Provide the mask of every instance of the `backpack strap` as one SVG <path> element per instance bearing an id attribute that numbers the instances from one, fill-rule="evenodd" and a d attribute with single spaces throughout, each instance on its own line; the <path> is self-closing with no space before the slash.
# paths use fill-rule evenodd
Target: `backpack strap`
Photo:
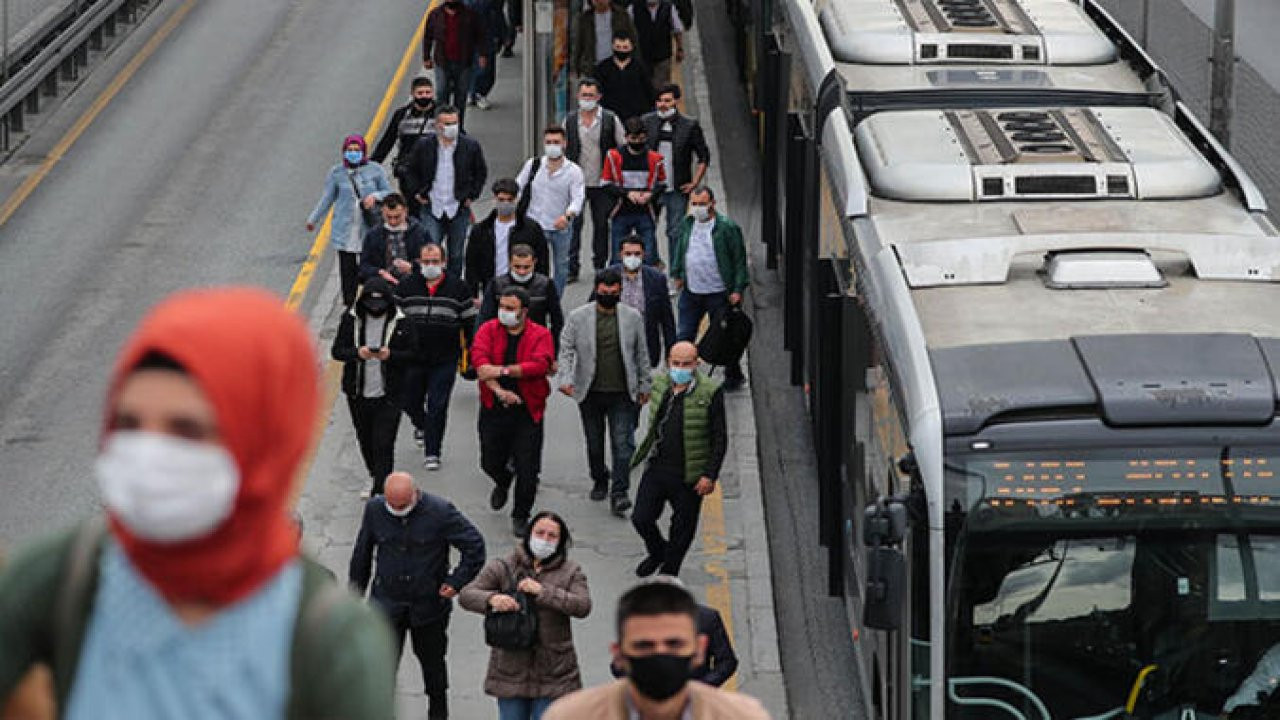
<path id="1" fill-rule="evenodd" d="M 59 703 L 64 706 L 69 697 L 76 670 L 98 578 L 98 562 L 107 537 L 107 527 L 103 515 L 98 515 L 82 524 L 73 535 L 54 600 L 54 626 L 51 630 L 52 644 L 52 666 Z"/>
<path id="2" fill-rule="evenodd" d="M 525 218 L 530 205 L 533 192 L 533 185 L 535 178 L 541 167 L 541 155 L 535 155 L 531 160 L 530 170 L 524 187 L 517 205 L 516 212 L 517 218 L 521 219 Z"/>

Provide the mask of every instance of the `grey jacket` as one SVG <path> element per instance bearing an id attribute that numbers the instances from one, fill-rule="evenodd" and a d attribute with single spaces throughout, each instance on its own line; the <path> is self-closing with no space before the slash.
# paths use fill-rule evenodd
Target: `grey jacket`
<path id="1" fill-rule="evenodd" d="M 596 326 L 597 306 L 595 302 L 590 302 L 569 313 L 562 333 L 558 359 L 559 372 L 555 380 L 556 387 L 573 386 L 573 399 L 579 403 L 584 401 L 591 387 L 596 370 Z M 650 393 L 651 378 L 643 315 L 631 307 L 620 303 L 617 307 L 620 342 L 629 392 L 633 401 L 638 401 L 638 395 Z"/>

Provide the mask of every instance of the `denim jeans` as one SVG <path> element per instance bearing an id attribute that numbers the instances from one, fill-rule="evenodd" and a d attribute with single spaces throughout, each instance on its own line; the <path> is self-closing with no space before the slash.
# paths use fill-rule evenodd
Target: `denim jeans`
<path id="1" fill-rule="evenodd" d="M 612 243 L 610 264 L 617 264 L 621 262 L 620 249 L 621 242 L 634 229 L 644 243 L 646 264 L 651 266 L 658 265 L 659 257 L 656 241 L 655 226 L 653 218 L 647 213 L 635 213 L 637 214 L 616 215 L 612 220 Z"/>
<path id="2" fill-rule="evenodd" d="M 435 78 L 435 96 L 439 107 L 451 105 L 457 108 L 459 115 L 459 124 L 465 127 L 465 113 L 467 105 L 467 98 L 472 86 L 472 79 L 475 69 L 471 62 L 443 61 L 445 62 L 436 64 L 434 72 Z"/>
<path id="3" fill-rule="evenodd" d="M 569 260 L 570 244 L 572 240 L 572 230 L 569 226 L 562 230 L 543 230 L 553 261 L 553 280 L 559 296 L 563 298 L 570 265 Z"/>
<path id="4" fill-rule="evenodd" d="M 602 187 L 586 187 L 586 205 L 582 213 L 575 217 L 572 228 L 573 232 L 569 254 L 570 274 L 577 274 L 580 269 L 580 257 L 581 236 L 586 214 L 590 211 L 592 226 L 592 263 L 594 269 L 598 270 L 609 264 L 609 212 L 614 202 L 607 189 Z"/>
<path id="5" fill-rule="evenodd" d="M 496 81 L 496 72 L 498 40 L 493 38 L 494 51 L 487 54 L 477 52 L 473 61 L 475 68 L 470 86 L 469 95 L 474 96 L 487 96 L 492 90 Z M 478 61 L 480 57 L 484 57 L 487 64 L 481 69 Z"/>
<path id="6" fill-rule="evenodd" d="M 498 698 L 499 720 L 540 720 L 547 709 L 553 702 L 555 698 Z"/>
<path id="7" fill-rule="evenodd" d="M 465 246 L 470 220 L 470 209 L 461 205 L 453 218 L 446 217 L 438 218 L 433 214 L 429 206 L 423 206 L 420 219 L 429 242 L 445 246 L 447 257 L 447 272 L 455 277 L 462 277 L 465 255 Z"/>
<path id="8" fill-rule="evenodd" d="M 447 362 L 413 366 L 405 372 L 405 410 L 415 428 L 424 432 L 424 454 L 428 457 L 440 457 L 447 420 L 449 402 L 457 373 L 457 362 L 452 360 Z"/>
<path id="9" fill-rule="evenodd" d="M 668 252 L 668 259 L 673 258 L 675 254 L 676 240 L 680 230 L 680 226 L 687 212 L 688 196 L 676 190 L 664 192 L 659 201 L 659 205 L 665 213 L 665 230 Z"/>
<path id="10" fill-rule="evenodd" d="M 594 392 L 590 392 L 578 406 L 585 435 L 590 476 L 596 485 L 604 485 L 612 479 L 609 494 L 613 497 L 627 497 L 629 489 L 630 461 L 635 449 L 635 432 L 639 415 L 639 409 L 626 392 Z M 612 474 L 605 462 L 604 438 L 606 421 L 608 425 L 612 466 Z"/>
<path id="11" fill-rule="evenodd" d="M 713 317 L 717 312 L 728 304 L 728 292 L 701 294 L 694 293 L 686 289 L 680 293 L 677 305 L 677 340 L 693 342 L 697 336 L 700 324 L 704 315 Z M 725 380 L 741 380 L 743 376 L 739 363 L 725 367 Z"/>

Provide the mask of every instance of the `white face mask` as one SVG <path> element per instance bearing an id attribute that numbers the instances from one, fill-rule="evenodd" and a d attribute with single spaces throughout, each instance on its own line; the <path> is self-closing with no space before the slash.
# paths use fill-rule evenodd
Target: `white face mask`
<path id="1" fill-rule="evenodd" d="M 160 542 L 181 542 L 206 536 L 230 516 L 239 490 L 240 474 L 234 458 L 221 446 L 180 439 L 165 435 L 139 431 L 118 431 L 111 434 L 96 462 L 95 468 L 104 504 L 135 535 L 144 540 Z"/>
<path id="2" fill-rule="evenodd" d="M 662 119 L 670 119 L 675 115 L 676 111 L 673 107 L 669 109 L 660 109 L 656 110 L 657 116 Z"/>
<path id="3" fill-rule="evenodd" d="M 547 158 L 551 160 L 555 160 L 561 158 L 563 155 L 563 146 L 556 144 L 546 144 L 544 147 L 544 152 Z"/>
<path id="4" fill-rule="evenodd" d="M 530 537 L 528 541 L 529 549 L 533 556 L 539 560 L 545 560 L 555 553 L 558 543 L 535 537 Z"/>
<path id="5" fill-rule="evenodd" d="M 690 206 L 690 214 L 698 223 L 706 222 L 710 217 L 710 210 L 709 206 L 700 206 Z"/>
<path id="6" fill-rule="evenodd" d="M 456 122 L 451 124 L 447 124 L 442 126 L 442 134 L 445 139 L 454 140 L 459 136 L 459 126 Z"/>
<path id="7" fill-rule="evenodd" d="M 579 99 L 579 108 L 583 111 L 590 112 L 595 110 L 598 105 L 598 101 L 594 99 Z"/>
<path id="8" fill-rule="evenodd" d="M 503 326 L 510 327 L 516 327 L 519 323 L 519 312 L 499 309 L 498 314 L 498 319 Z"/>
<path id="9" fill-rule="evenodd" d="M 514 281 L 521 283 L 525 283 L 532 279 L 534 272 L 524 273 L 519 273 L 511 270 L 510 274 Z"/>
<path id="10" fill-rule="evenodd" d="M 422 271 L 425 278 L 429 280 L 434 280 L 440 278 L 443 273 L 443 268 L 439 265 L 421 265 Z"/>
<path id="11" fill-rule="evenodd" d="M 398 510 L 392 507 L 389 502 L 384 501 L 385 507 L 390 514 L 398 518 L 403 518 L 413 511 L 416 506 L 417 499 L 415 495 L 415 499 L 408 505 L 405 508 Z"/>
<path id="12" fill-rule="evenodd" d="M 643 261 L 642 256 L 632 255 L 625 255 L 622 259 L 622 263 L 625 269 L 629 271 L 634 271 L 640 268 Z"/>

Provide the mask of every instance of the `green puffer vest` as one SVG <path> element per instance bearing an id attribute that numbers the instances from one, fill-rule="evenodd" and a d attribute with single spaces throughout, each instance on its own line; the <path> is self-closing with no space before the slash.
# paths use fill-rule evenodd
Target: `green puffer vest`
<path id="1" fill-rule="evenodd" d="M 695 370 L 695 381 L 691 393 L 684 403 L 683 443 L 685 468 L 684 481 L 691 485 L 696 483 L 703 474 L 710 452 L 708 426 L 711 401 L 720 383 L 699 372 Z M 671 388 L 670 376 L 666 372 L 656 375 L 652 385 L 648 429 L 645 437 L 633 455 L 631 462 L 632 469 L 642 464 L 648 457 L 653 449 L 656 439 L 659 409 L 668 398 Z"/>

